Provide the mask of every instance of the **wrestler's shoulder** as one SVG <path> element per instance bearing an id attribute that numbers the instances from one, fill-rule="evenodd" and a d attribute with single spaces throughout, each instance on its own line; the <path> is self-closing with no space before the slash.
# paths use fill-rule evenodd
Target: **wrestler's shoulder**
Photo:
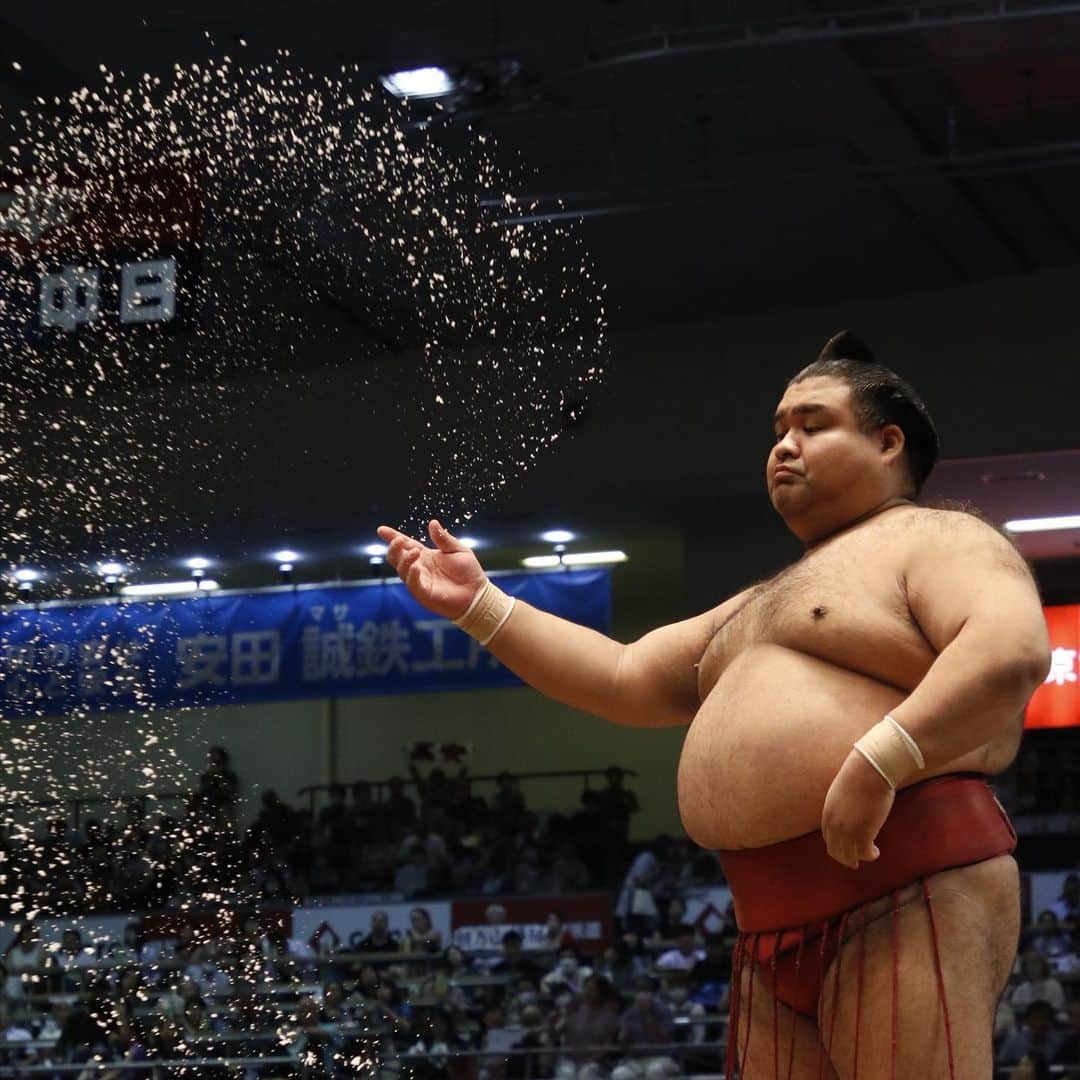
<path id="1" fill-rule="evenodd" d="M 973 545 L 996 554 L 1002 563 L 1017 568 L 1027 569 L 1027 564 L 1008 532 L 990 520 L 972 504 L 949 500 L 942 500 L 931 505 L 913 507 L 910 514 L 905 515 L 913 549 L 923 549 L 929 545 L 939 552 L 942 544 L 969 547 Z"/>

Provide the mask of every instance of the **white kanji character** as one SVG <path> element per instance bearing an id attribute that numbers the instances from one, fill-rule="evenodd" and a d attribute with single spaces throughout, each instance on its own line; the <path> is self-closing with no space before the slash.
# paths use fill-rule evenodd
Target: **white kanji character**
<path id="1" fill-rule="evenodd" d="M 377 657 L 377 674 L 387 674 L 393 667 L 402 673 L 408 673 L 409 668 L 406 656 L 411 650 L 410 634 L 408 629 L 400 624 L 400 620 L 396 619 L 379 624 L 379 643 Z"/>
<path id="2" fill-rule="evenodd" d="M 43 667 L 46 673 L 46 680 L 43 692 L 44 696 L 51 700 L 57 700 L 65 698 L 69 694 L 70 673 L 61 670 L 67 666 L 71 658 L 71 646 L 64 642 L 51 642 L 45 648 L 46 657 L 43 663 Z"/>
<path id="3" fill-rule="evenodd" d="M 35 668 L 36 648 L 33 642 L 4 645 L 0 654 L 0 664 L 3 670 L 6 696 L 16 699 L 22 699 L 30 696 L 33 686 L 33 677 Z"/>
<path id="4" fill-rule="evenodd" d="M 225 636 L 201 633 L 193 637 L 177 639 L 177 656 L 180 666 L 180 671 L 177 685 L 179 689 L 190 689 L 203 684 L 226 686 L 227 678 L 225 670 L 228 660 L 228 644 Z"/>
<path id="5" fill-rule="evenodd" d="M 432 656 L 431 660 L 414 661 L 411 668 L 415 672 L 448 671 L 460 671 L 466 668 L 466 660 L 462 658 L 445 657 L 445 639 L 447 630 L 455 629 L 453 622 L 443 619 L 436 620 L 418 620 L 413 624 L 416 629 L 432 635 Z"/>
<path id="6" fill-rule="evenodd" d="M 1050 670 L 1045 680 L 1046 683 L 1054 682 L 1057 686 L 1063 686 L 1067 683 L 1077 683 L 1078 676 L 1076 670 L 1077 650 L 1059 647 L 1052 650 Z"/>
<path id="7" fill-rule="evenodd" d="M 232 637 L 232 681 L 234 685 L 249 685 L 275 683 L 280 679 L 281 644 L 279 630 L 254 630 L 234 633 Z"/>
<path id="8" fill-rule="evenodd" d="M 109 638 L 102 636 L 78 643 L 78 659 L 77 692 L 80 697 L 95 697 L 107 692 L 111 685 L 108 676 Z"/>
<path id="9" fill-rule="evenodd" d="M 302 663 L 302 679 L 306 681 L 318 681 L 326 678 L 326 669 L 325 658 L 321 643 L 321 634 L 318 626 L 306 626 L 301 633 Z"/>

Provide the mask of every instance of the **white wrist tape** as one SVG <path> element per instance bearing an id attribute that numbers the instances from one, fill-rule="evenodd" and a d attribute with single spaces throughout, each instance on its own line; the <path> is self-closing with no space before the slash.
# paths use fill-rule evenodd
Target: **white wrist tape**
<path id="1" fill-rule="evenodd" d="M 916 742 L 904 728 L 890 715 L 886 716 L 855 743 L 854 747 L 875 769 L 890 786 L 894 789 L 915 771 L 925 767 L 924 757 Z"/>
<path id="2" fill-rule="evenodd" d="M 487 579 L 484 585 L 478 589 L 469 606 L 461 617 L 455 620 L 456 625 L 478 641 L 481 645 L 486 646 L 504 625 L 513 610 L 516 598 L 510 596 L 500 589 Z"/>

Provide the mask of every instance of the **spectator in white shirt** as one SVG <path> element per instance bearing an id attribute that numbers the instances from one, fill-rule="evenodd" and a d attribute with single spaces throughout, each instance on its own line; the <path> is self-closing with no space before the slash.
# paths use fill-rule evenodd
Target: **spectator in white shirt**
<path id="1" fill-rule="evenodd" d="M 1060 924 L 1070 925 L 1080 923 L 1080 874 L 1070 873 L 1064 879 L 1060 897 L 1051 907 Z"/>
<path id="2" fill-rule="evenodd" d="M 1055 958 L 1067 952 L 1070 944 L 1068 935 L 1059 928 L 1058 919 L 1054 911 L 1047 909 L 1040 913 L 1037 922 L 1037 935 L 1031 940 L 1030 948 L 1038 952 L 1053 964 Z"/>
<path id="3" fill-rule="evenodd" d="M 1009 998 L 1010 1004 L 1019 1012 L 1024 1012 L 1031 1003 L 1039 1000 L 1047 1002 L 1059 1016 L 1064 1017 L 1066 999 L 1061 983 L 1051 975 L 1050 968 L 1046 958 L 1036 951 L 1025 952 L 1022 962 L 1023 981 L 1016 986 Z"/>
<path id="4" fill-rule="evenodd" d="M 675 947 L 663 953 L 656 961 L 656 967 L 661 970 L 674 970 L 691 971 L 697 963 L 705 958 L 705 952 L 696 946 L 695 933 L 693 926 L 684 923 L 678 929 L 675 940 Z"/>

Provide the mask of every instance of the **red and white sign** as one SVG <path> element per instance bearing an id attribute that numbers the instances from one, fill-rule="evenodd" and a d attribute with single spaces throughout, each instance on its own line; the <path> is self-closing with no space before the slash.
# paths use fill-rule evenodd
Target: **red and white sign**
<path id="1" fill-rule="evenodd" d="M 418 906 L 427 912 L 434 928 L 440 932 L 444 943 L 449 943 L 451 932 L 451 904 L 447 902 L 420 902 L 414 903 L 374 903 L 307 906 L 292 909 L 292 932 L 295 937 L 309 943 L 319 952 L 334 951 L 333 944 L 345 951 L 353 950 L 371 931 L 371 916 L 378 910 L 387 913 L 391 933 L 402 939 L 410 926 L 410 915 Z"/>
<path id="2" fill-rule="evenodd" d="M 1051 641 L 1051 666 L 1043 686 L 1036 691 L 1029 704 L 1025 716 L 1025 728 L 1060 728 L 1080 725 L 1080 605 L 1063 605 L 1044 608 Z"/>

